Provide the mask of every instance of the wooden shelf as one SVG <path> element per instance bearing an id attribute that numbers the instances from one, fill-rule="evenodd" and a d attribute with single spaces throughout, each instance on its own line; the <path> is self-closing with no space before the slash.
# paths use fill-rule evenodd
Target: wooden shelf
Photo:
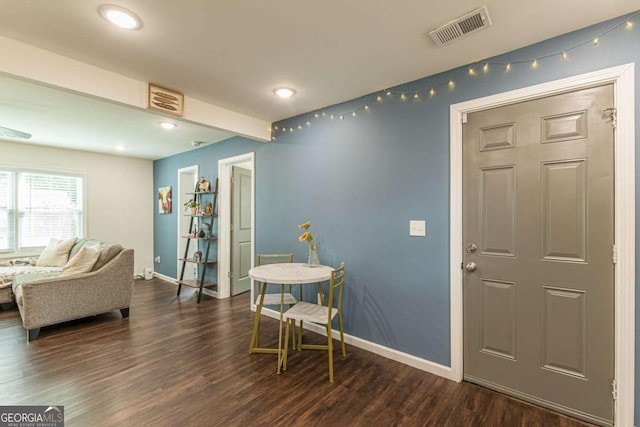
<path id="1" fill-rule="evenodd" d="M 193 214 L 195 215 L 188 214 L 184 214 L 184 216 L 191 217 L 199 217 L 208 218 L 217 217 L 217 213 L 216 215 L 207 215 Z"/>
<path id="2" fill-rule="evenodd" d="M 217 191 L 209 191 L 205 192 L 188 192 L 184 194 L 197 195 L 202 195 L 213 194 L 217 194 Z"/>
<path id="3" fill-rule="evenodd" d="M 182 238 L 187 238 L 195 240 L 217 240 L 217 237 L 214 236 L 210 237 L 198 237 L 191 235 L 183 235 Z"/>
<path id="4" fill-rule="evenodd" d="M 217 260 L 203 260 L 197 261 L 193 259 L 183 258 L 179 258 L 180 261 L 183 261 L 191 263 L 200 264 L 213 264 L 217 263 Z"/>
<path id="5" fill-rule="evenodd" d="M 178 283 L 184 286 L 190 287 L 193 288 L 199 288 L 200 286 L 200 279 L 186 279 L 188 280 L 184 280 L 178 281 Z M 203 285 L 204 288 L 210 288 L 218 285 L 216 283 L 212 282 L 205 281 Z"/>

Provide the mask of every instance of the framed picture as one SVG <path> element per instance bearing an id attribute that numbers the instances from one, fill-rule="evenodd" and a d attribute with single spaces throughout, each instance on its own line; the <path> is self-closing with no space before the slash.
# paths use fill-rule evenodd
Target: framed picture
<path id="1" fill-rule="evenodd" d="M 184 112 L 184 95 L 178 92 L 149 83 L 148 86 L 148 108 L 182 117 Z"/>
<path id="2" fill-rule="evenodd" d="M 172 187 L 168 186 L 166 187 L 159 187 L 158 192 L 158 214 L 172 214 Z"/>

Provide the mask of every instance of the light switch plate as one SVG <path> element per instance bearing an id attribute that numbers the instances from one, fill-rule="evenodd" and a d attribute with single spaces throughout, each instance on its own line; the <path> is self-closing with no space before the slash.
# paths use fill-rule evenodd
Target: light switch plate
<path id="1" fill-rule="evenodd" d="M 426 221 L 422 220 L 410 220 L 410 236 L 426 237 Z"/>

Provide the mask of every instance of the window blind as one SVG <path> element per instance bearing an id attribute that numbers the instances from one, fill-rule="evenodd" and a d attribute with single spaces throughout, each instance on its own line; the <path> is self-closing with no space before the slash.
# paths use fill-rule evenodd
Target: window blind
<path id="1" fill-rule="evenodd" d="M 19 172 L 18 177 L 18 249 L 46 246 L 52 237 L 62 239 L 82 235 L 83 193 L 82 187 L 83 183 L 82 177 L 30 172 Z"/>
<path id="2" fill-rule="evenodd" d="M 13 202 L 14 197 L 13 186 L 14 188 L 13 182 L 14 172 L 0 171 L 0 251 L 7 251 L 13 248 L 14 235 L 13 232 L 14 217 Z"/>

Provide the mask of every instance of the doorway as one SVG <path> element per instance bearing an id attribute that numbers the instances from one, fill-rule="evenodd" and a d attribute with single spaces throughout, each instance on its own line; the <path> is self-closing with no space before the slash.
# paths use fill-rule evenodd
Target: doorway
<path id="1" fill-rule="evenodd" d="M 463 380 L 463 357 L 465 349 L 463 345 L 463 254 L 464 248 L 462 236 L 463 207 L 462 198 L 462 124 L 466 115 L 474 112 L 586 88 L 613 83 L 615 108 L 611 117 L 615 120 L 614 181 L 614 235 L 615 247 L 611 254 L 617 259 L 614 268 L 615 281 L 614 300 L 615 313 L 614 362 L 615 381 L 611 390 L 616 398 L 614 402 L 614 418 L 617 425 L 633 425 L 634 399 L 634 357 L 635 335 L 633 329 L 635 314 L 635 157 L 634 124 L 634 64 L 616 67 L 483 98 L 451 106 L 451 209 L 450 252 L 451 266 L 450 270 L 451 284 L 451 378 L 458 381 Z"/>
<path id="2" fill-rule="evenodd" d="M 234 268 L 232 264 L 232 242 L 233 234 L 231 228 L 233 220 L 231 216 L 232 210 L 232 191 L 233 187 L 231 182 L 234 167 L 239 167 L 247 170 L 250 175 L 246 178 L 243 186 L 245 202 L 250 208 L 244 210 L 244 216 L 245 228 L 249 228 L 248 239 L 243 242 L 245 256 L 244 266 L 239 270 L 247 270 L 254 266 L 255 238 L 255 152 L 248 153 L 220 160 L 218 164 L 219 184 L 219 201 L 218 218 L 219 222 L 218 253 L 218 298 L 227 298 L 232 295 L 231 276 L 240 273 L 232 272 Z M 248 281 L 251 292 L 251 301 L 254 301 L 253 288 Z"/>
<path id="3" fill-rule="evenodd" d="M 198 165 L 194 165 L 178 169 L 178 198 L 177 205 L 175 210 L 177 218 L 177 249 L 176 260 L 177 264 L 176 279 L 180 279 L 181 269 L 184 263 L 178 260 L 185 255 L 186 246 L 189 240 L 181 237 L 187 235 L 189 231 L 191 217 L 185 215 L 184 206 L 187 201 L 194 198 L 193 192 L 195 191 L 195 186 L 199 176 L 199 169 Z M 186 263 L 184 275 L 184 279 L 196 278 L 198 273 L 196 264 L 192 264 Z M 189 246 L 189 251 L 186 255 L 186 258 L 192 258 L 194 253 L 197 249 L 197 245 L 193 244 Z"/>

